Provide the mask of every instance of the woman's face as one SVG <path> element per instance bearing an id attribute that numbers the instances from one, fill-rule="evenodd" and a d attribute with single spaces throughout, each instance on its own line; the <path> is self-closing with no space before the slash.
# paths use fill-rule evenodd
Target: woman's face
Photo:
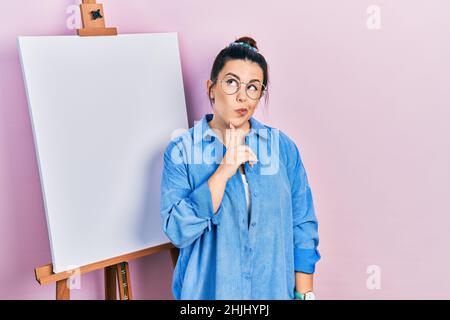
<path id="1" fill-rule="evenodd" d="M 219 74 L 216 82 L 211 91 L 210 96 L 214 101 L 214 118 L 219 126 L 228 129 L 231 122 L 237 128 L 246 125 L 248 120 L 250 119 L 257 107 L 259 100 L 252 100 L 246 93 L 246 87 L 248 87 L 249 94 L 252 94 L 251 91 L 261 87 L 263 80 L 263 70 L 258 64 L 247 60 L 237 60 L 231 60 L 226 63 Z M 240 81 L 246 84 L 241 83 L 239 90 L 233 94 L 227 94 L 222 87 L 221 81 L 225 79 L 230 86 L 239 85 Z M 207 80 L 207 90 L 212 84 L 212 80 Z M 239 109 L 244 109 L 248 111 L 242 113 L 237 111 Z M 253 82 L 254 86 L 251 85 Z"/>

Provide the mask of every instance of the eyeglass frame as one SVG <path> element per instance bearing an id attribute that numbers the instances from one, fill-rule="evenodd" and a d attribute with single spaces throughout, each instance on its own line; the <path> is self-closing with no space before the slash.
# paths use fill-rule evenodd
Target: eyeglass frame
<path id="1" fill-rule="evenodd" d="M 245 84 L 245 92 L 247 97 L 254 101 L 257 101 L 261 99 L 264 95 L 267 90 L 266 86 L 261 82 L 259 80 L 253 81 L 248 82 L 246 83 L 237 79 L 233 76 L 231 76 L 232 79 L 239 83 L 238 89 L 234 93 L 230 94 L 226 93 L 222 86 L 222 85 L 226 78 L 224 78 L 221 80 L 220 81 L 221 88 L 224 93 L 228 95 L 233 95 L 240 91 L 241 87 L 241 84 Z M 247 92 L 247 85 L 252 83 L 253 82 L 258 82 L 261 84 L 262 88 L 260 97 L 257 99 L 251 98 Z"/>

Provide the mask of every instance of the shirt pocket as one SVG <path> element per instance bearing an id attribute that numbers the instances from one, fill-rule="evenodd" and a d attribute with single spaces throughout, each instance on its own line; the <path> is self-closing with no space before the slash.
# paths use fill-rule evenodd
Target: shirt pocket
<path id="1" fill-rule="evenodd" d="M 265 176 L 261 181 L 260 187 L 262 191 L 261 199 L 263 215 L 273 215 L 278 216 L 277 219 L 284 219 L 285 214 L 291 214 L 292 210 L 292 201 L 291 186 L 285 170 L 281 165 L 277 174 Z"/>

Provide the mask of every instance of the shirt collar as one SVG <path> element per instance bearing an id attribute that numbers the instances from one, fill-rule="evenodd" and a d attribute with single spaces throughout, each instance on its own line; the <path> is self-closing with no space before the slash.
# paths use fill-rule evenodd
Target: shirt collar
<path id="1" fill-rule="evenodd" d="M 194 126 L 194 145 L 202 140 L 197 138 L 200 137 L 204 140 L 209 141 L 212 137 L 217 138 L 217 134 L 209 127 L 208 122 L 213 119 L 213 114 L 205 114 L 201 120 L 197 122 Z M 250 126 L 250 130 L 247 136 L 250 136 L 254 134 L 258 135 L 261 139 L 267 139 L 268 134 L 268 130 L 263 124 L 258 121 L 253 117 L 249 118 Z M 200 134 L 201 131 L 201 136 Z"/>

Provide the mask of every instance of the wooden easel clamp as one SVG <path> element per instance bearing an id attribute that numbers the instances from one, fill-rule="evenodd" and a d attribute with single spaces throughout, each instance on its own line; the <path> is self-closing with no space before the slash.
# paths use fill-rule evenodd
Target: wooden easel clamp
<path id="1" fill-rule="evenodd" d="M 95 0 L 82 0 L 82 4 L 80 4 L 80 9 L 83 28 L 77 30 L 77 34 L 80 36 L 98 36 L 113 35 L 117 35 L 117 28 L 113 27 L 107 28 L 105 26 L 105 21 L 103 8 L 103 4 L 97 4 Z"/>

